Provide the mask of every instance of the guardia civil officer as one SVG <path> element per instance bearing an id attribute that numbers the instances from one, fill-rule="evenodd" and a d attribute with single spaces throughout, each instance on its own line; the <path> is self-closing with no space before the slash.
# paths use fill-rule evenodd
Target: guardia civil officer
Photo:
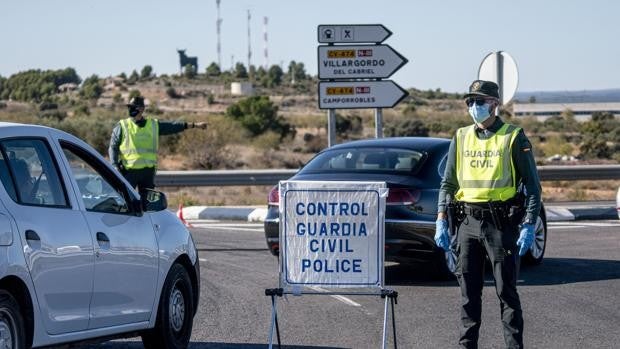
<path id="1" fill-rule="evenodd" d="M 516 285 L 519 257 L 525 254 L 534 240 L 535 225 L 540 209 L 540 186 L 531 145 L 521 128 L 504 122 L 494 114 L 499 105 L 499 85 L 490 81 L 476 80 L 471 85 L 464 99 L 474 124 L 458 130 L 450 145 L 445 172 L 439 193 L 435 240 L 438 246 L 447 251 L 451 248 L 446 209 L 448 200 L 452 199 L 459 203 L 464 215 L 461 219 L 454 248 L 457 255 L 456 275 L 461 289 L 461 314 L 460 347 L 476 349 L 481 321 L 481 297 L 484 280 L 485 253 L 490 258 L 496 289 L 500 302 L 504 337 L 507 348 L 523 348 L 523 319 L 521 305 Z M 525 197 L 518 193 L 519 188 L 524 188 Z M 517 214 L 519 207 L 524 208 L 524 214 Z"/>
<path id="2" fill-rule="evenodd" d="M 203 122 L 194 123 L 180 122 L 166 122 L 144 116 L 145 105 L 143 96 L 132 97 L 127 105 L 129 117 L 119 121 L 113 130 L 110 141 L 109 152 L 110 161 L 124 176 L 130 184 L 142 194 L 145 189 L 152 189 L 156 186 L 154 182 L 157 165 L 157 156 L 159 145 L 159 136 L 175 134 L 191 128 L 207 129 L 207 123 Z"/>

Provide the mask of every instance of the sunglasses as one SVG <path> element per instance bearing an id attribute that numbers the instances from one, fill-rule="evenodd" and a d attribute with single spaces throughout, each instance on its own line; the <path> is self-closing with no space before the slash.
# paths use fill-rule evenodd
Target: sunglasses
<path id="1" fill-rule="evenodd" d="M 481 98 L 469 98 L 465 100 L 467 106 L 471 107 L 474 103 L 479 106 L 481 106 L 488 102 L 490 103 L 494 101 L 493 99 Z"/>

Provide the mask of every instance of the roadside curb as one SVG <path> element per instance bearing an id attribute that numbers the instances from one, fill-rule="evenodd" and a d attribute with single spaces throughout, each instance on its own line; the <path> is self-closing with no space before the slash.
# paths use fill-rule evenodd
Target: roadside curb
<path id="1" fill-rule="evenodd" d="M 187 220 L 231 220 L 257 222 L 262 222 L 267 213 L 267 209 L 254 206 L 191 206 L 182 208 L 183 212 L 183 217 Z"/>
<path id="2" fill-rule="evenodd" d="M 191 206 L 182 208 L 184 220 L 232 220 L 254 222 L 263 222 L 267 213 L 266 207 L 252 206 Z M 591 220 L 618 219 L 616 207 L 612 206 L 574 206 L 574 207 L 550 205 L 546 207 L 547 221 L 568 221 Z"/>
<path id="3" fill-rule="evenodd" d="M 595 220 L 618 219 L 618 216 L 616 208 L 612 206 L 582 206 L 566 207 L 551 205 L 546 207 L 547 221 L 572 221 L 591 220 Z"/>

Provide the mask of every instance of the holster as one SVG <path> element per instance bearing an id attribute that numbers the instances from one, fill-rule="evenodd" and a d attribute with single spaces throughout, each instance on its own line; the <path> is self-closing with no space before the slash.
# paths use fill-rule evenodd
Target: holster
<path id="1" fill-rule="evenodd" d="M 507 217 L 511 225 L 515 226 L 520 224 L 523 220 L 526 213 L 525 204 L 525 197 L 522 193 L 518 193 L 516 197 L 512 201 L 508 208 L 508 213 Z"/>
<path id="2" fill-rule="evenodd" d="M 461 223 L 464 219 L 465 216 L 463 203 L 457 202 L 451 202 L 453 201 L 447 203 L 446 208 L 446 212 L 448 221 L 449 231 L 451 237 L 457 235 L 458 228 Z"/>

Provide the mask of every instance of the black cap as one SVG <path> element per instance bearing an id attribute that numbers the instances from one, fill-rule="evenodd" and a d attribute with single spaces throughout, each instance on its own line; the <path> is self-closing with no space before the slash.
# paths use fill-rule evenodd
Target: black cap
<path id="1" fill-rule="evenodd" d="M 495 82 L 482 80 L 475 80 L 470 86 L 469 93 L 465 94 L 464 98 L 477 97 L 475 96 L 489 97 L 493 97 L 499 99 L 499 87 Z"/>
<path id="2" fill-rule="evenodd" d="M 131 99 L 127 105 L 128 106 L 143 107 L 141 108 L 145 107 L 144 98 L 141 96 L 137 96 L 132 98 Z"/>

